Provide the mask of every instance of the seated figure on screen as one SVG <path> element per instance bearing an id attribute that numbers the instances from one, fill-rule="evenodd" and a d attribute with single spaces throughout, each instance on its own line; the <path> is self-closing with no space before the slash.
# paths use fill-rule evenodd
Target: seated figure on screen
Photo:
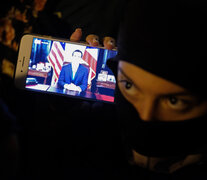
<path id="1" fill-rule="evenodd" d="M 63 66 L 61 71 L 60 74 L 58 82 L 58 86 L 65 89 L 70 90 L 81 92 L 86 90 L 87 88 L 88 80 L 88 76 L 89 72 L 88 68 L 81 64 L 80 65 L 80 61 L 83 55 L 81 51 L 79 50 L 75 50 L 72 54 L 71 64 L 70 62 L 69 64 Z"/>

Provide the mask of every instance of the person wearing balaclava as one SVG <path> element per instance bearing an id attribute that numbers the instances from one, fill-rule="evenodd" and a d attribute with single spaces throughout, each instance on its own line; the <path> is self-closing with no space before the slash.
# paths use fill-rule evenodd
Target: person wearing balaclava
<path id="1" fill-rule="evenodd" d="M 207 17 L 207 2 L 198 0 L 188 1 L 183 0 L 167 1 L 129 0 L 121 24 L 118 39 L 118 54 L 114 59 L 107 63 L 117 75 L 117 85 L 115 96 L 119 121 L 121 123 L 124 146 L 126 146 L 128 162 L 130 166 L 126 179 L 134 178 L 139 179 L 207 179 L 206 152 L 207 138 L 206 123 L 207 118 L 206 73 L 206 69 L 205 62 L 207 58 L 206 50 L 207 48 L 207 25 L 206 21 Z"/>
<path id="2" fill-rule="evenodd" d="M 205 62 L 207 58 L 206 48 L 207 50 L 207 10 L 206 12 L 207 2 L 194 0 L 192 1 L 179 0 L 173 1 L 163 1 L 135 0 L 129 2 L 120 29 L 118 41 L 118 54 L 115 60 L 118 64 L 117 74 L 117 82 L 118 86 L 115 99 L 118 107 L 119 117 L 122 124 L 124 141 L 131 153 L 128 158 L 130 164 L 137 168 L 140 167 L 147 169 L 147 173 L 141 177 L 149 178 L 160 178 L 162 177 L 175 179 L 180 178 L 184 178 L 200 179 L 207 178 L 205 165 L 206 161 L 205 157 L 207 141 L 206 140 L 207 135 L 206 126 L 207 119 L 206 74 L 206 69 Z M 149 176 L 150 172 L 155 174 Z"/>

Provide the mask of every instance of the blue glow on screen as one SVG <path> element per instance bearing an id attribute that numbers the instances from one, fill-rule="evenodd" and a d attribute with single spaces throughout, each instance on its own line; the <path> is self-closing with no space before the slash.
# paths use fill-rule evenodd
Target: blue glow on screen
<path id="1" fill-rule="evenodd" d="M 74 44 L 44 39 L 34 38 L 33 41 L 30 60 L 27 77 L 26 88 L 35 90 L 40 91 L 45 91 L 52 92 L 60 94 L 69 95 L 92 99 L 97 100 L 113 102 L 114 100 L 114 93 L 116 82 L 115 77 L 112 71 L 107 66 L 107 60 L 116 56 L 117 52 L 114 50 L 109 50 L 93 47 L 86 46 L 79 44 Z M 87 88 L 80 92 L 73 89 L 69 89 L 65 88 L 59 86 L 59 81 L 61 71 L 67 66 L 69 67 L 72 62 L 73 57 L 73 52 L 77 50 L 81 51 L 82 57 L 78 59 L 80 65 L 78 67 L 82 66 L 87 68 L 88 70 Z M 65 76 L 68 76 L 67 72 Z"/>

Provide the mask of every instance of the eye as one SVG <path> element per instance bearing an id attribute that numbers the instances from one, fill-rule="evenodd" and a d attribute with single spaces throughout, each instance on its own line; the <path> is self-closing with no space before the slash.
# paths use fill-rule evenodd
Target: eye
<path id="1" fill-rule="evenodd" d="M 134 100 L 138 98 L 139 96 L 139 92 L 135 85 L 130 81 L 125 79 L 123 80 L 118 81 L 119 87 L 122 92 L 125 96 L 126 97 L 129 99 Z"/>
<path id="2" fill-rule="evenodd" d="M 132 88 L 133 84 L 130 82 L 126 80 L 120 80 L 119 83 L 122 83 L 127 91 L 128 90 L 131 88 Z"/>
<path id="3" fill-rule="evenodd" d="M 138 98 L 139 96 L 139 92 L 140 92 L 139 90 L 132 80 L 125 75 L 120 69 L 118 72 L 118 84 L 119 88 L 124 95 L 127 99 L 134 100 Z"/>
<path id="4" fill-rule="evenodd" d="M 169 97 L 169 100 L 172 105 L 176 105 L 178 103 L 178 99 L 176 97 L 172 96 L 173 97 Z"/>
<path id="5" fill-rule="evenodd" d="M 168 107 L 174 110 L 182 111 L 187 109 L 188 107 L 189 109 L 189 103 L 187 101 L 175 96 L 169 96 L 171 97 L 166 97 L 166 103 Z"/>

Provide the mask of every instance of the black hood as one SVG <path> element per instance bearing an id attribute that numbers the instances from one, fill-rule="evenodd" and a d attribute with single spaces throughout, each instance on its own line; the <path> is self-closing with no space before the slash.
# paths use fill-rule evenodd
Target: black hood
<path id="1" fill-rule="evenodd" d="M 121 24 L 117 46 L 118 46 L 118 54 L 116 58 L 118 60 L 123 60 L 136 65 L 152 73 L 181 86 L 197 94 L 206 95 L 207 86 L 205 85 L 207 74 L 207 68 L 206 64 L 207 58 L 207 1 L 194 0 L 192 1 L 179 0 L 167 1 L 131 0 L 126 8 L 126 12 L 121 23 Z"/>

